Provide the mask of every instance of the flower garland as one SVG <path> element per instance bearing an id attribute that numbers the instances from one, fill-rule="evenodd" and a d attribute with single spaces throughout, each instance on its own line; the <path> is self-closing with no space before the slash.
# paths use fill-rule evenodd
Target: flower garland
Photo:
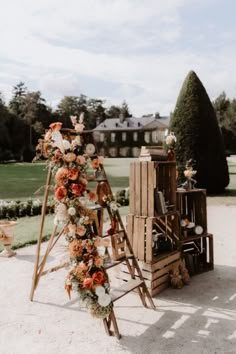
<path id="1" fill-rule="evenodd" d="M 55 186 L 54 190 L 56 199 L 54 224 L 64 223 L 66 225 L 63 232 L 69 245 L 69 250 L 72 267 L 65 281 L 65 288 L 70 298 L 71 289 L 75 287 L 78 291 L 79 297 L 86 306 L 89 312 L 96 317 L 100 318 L 104 318 L 108 316 L 112 309 L 111 297 L 108 292 L 110 288 L 108 275 L 104 267 L 104 261 L 98 249 L 106 240 L 103 240 L 94 233 L 93 225 L 97 214 L 86 206 L 88 202 L 95 202 L 97 199 L 97 194 L 86 187 L 88 183 L 87 177 L 89 168 L 93 169 L 97 172 L 101 171 L 101 167 L 104 162 L 104 158 L 100 156 L 94 156 L 93 144 L 86 145 L 82 143 L 81 134 L 84 128 L 83 119 L 81 115 L 78 122 L 74 115 L 71 119 L 76 136 L 71 140 L 64 136 L 62 130 L 62 123 L 58 122 L 51 124 L 43 139 L 39 141 L 36 151 L 45 157 L 55 176 Z"/>

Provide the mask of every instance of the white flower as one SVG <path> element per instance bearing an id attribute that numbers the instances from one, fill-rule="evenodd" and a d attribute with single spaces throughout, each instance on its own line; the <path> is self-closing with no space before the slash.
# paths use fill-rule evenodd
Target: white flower
<path id="1" fill-rule="evenodd" d="M 99 295 L 99 297 L 104 295 L 105 294 L 105 290 L 103 286 L 100 286 L 96 287 L 96 288 L 95 292 L 98 297 Z"/>
<path id="2" fill-rule="evenodd" d="M 71 145 L 69 141 L 64 139 L 63 142 L 64 149 L 66 150 L 70 149 Z"/>
<path id="3" fill-rule="evenodd" d="M 54 147 L 58 147 L 61 152 L 64 153 L 65 151 L 64 145 L 63 142 L 62 133 L 61 135 L 60 131 L 55 131 L 53 132 L 52 133 L 52 138 L 53 142 L 52 146 Z"/>
<path id="4" fill-rule="evenodd" d="M 98 302 L 100 306 L 104 307 L 108 306 L 111 302 L 111 297 L 110 295 L 105 293 L 104 295 L 98 297 Z"/>
<path id="5" fill-rule="evenodd" d="M 74 207 L 70 207 L 68 210 L 68 214 L 72 216 L 74 216 L 76 213 L 76 209 Z"/>

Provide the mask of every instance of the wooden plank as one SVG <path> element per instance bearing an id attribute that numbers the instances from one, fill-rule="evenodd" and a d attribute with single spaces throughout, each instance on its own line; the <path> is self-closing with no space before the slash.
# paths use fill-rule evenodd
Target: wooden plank
<path id="1" fill-rule="evenodd" d="M 135 201 L 134 199 L 135 205 L 135 214 L 138 216 L 142 215 L 141 214 L 141 166 L 140 162 L 135 162 Z"/>
<path id="2" fill-rule="evenodd" d="M 130 175 L 129 180 L 130 190 L 130 194 L 129 199 L 130 197 L 129 206 L 129 210 L 130 214 L 135 214 L 135 165 L 136 167 L 135 162 L 131 162 L 130 165 Z"/>
<path id="3" fill-rule="evenodd" d="M 126 282 L 119 287 L 120 288 L 115 288 L 111 290 L 112 301 L 114 302 L 119 299 L 125 295 L 143 284 L 143 281 L 139 279 L 132 279 L 127 282 Z"/>
<path id="4" fill-rule="evenodd" d="M 147 263 L 151 263 L 153 259 L 153 255 L 152 244 L 153 243 L 152 238 L 153 222 L 154 218 L 152 217 L 150 217 L 146 219 L 146 245 L 145 260 Z"/>
<path id="5" fill-rule="evenodd" d="M 139 231 L 139 221 L 138 223 L 139 218 L 140 217 L 136 216 L 134 218 L 134 224 L 133 241 L 133 252 L 136 258 L 138 255 L 138 247 Z"/>
<path id="6" fill-rule="evenodd" d="M 129 241 L 131 245 L 132 248 L 133 246 L 133 239 L 134 223 L 134 216 L 133 214 L 129 214 L 126 216 L 127 226 L 127 234 Z"/>
<path id="7" fill-rule="evenodd" d="M 148 216 L 154 216 L 154 190 L 156 183 L 154 179 L 155 178 L 154 167 L 154 163 L 153 161 L 149 161 L 147 162 L 148 166 Z"/>
<path id="8" fill-rule="evenodd" d="M 141 201 L 142 199 L 141 206 L 141 215 L 143 216 L 147 216 L 148 214 L 148 175 L 148 165 L 147 161 L 143 162 L 140 162 L 141 166 L 141 181 L 142 179 L 141 186 Z"/>
<path id="9" fill-rule="evenodd" d="M 156 270 L 161 269 L 165 266 L 173 262 L 178 259 L 180 259 L 180 253 L 179 251 L 175 251 L 171 253 L 169 253 L 159 260 L 155 263 L 150 264 L 144 263 L 142 264 L 141 268 L 144 270 L 151 271 L 151 272 Z"/>
<path id="10" fill-rule="evenodd" d="M 145 280 L 147 279 L 152 281 L 157 279 L 161 277 L 166 274 L 170 274 L 168 273 L 173 270 L 173 269 L 178 267 L 180 262 L 180 260 L 177 260 L 159 270 L 152 272 L 150 272 L 143 270 L 142 273 Z"/>
<path id="11" fill-rule="evenodd" d="M 138 240 L 138 259 L 144 261 L 145 259 L 145 254 L 144 250 L 145 242 L 145 227 L 146 217 L 139 217 L 138 222 L 139 237 Z"/>
<path id="12" fill-rule="evenodd" d="M 154 289 L 149 289 L 152 297 L 153 297 L 169 287 L 169 282 L 165 282 L 167 283 L 164 283 Z"/>

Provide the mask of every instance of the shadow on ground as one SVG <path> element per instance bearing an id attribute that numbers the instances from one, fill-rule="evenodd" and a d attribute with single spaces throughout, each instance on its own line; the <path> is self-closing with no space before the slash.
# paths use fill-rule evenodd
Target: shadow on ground
<path id="1" fill-rule="evenodd" d="M 185 353 L 196 352 L 200 353 L 223 352 L 228 352 L 235 353 L 236 345 L 236 280 L 235 276 L 236 268 L 232 267 L 216 266 L 215 270 L 195 276 L 191 280 L 191 284 L 179 290 L 175 289 L 168 289 L 154 298 L 157 307 L 156 316 L 149 316 L 146 310 L 132 308 L 132 310 L 122 309 L 117 317 L 118 325 L 122 321 L 129 323 L 137 328 L 135 336 L 126 336 L 124 332 L 120 343 L 123 349 L 129 350 L 133 353 L 163 353 L 164 351 L 170 353 Z M 140 314 L 143 313 L 143 319 L 140 321 L 137 317 L 135 320 L 135 312 Z M 126 316 L 129 310 L 131 317 Z"/>

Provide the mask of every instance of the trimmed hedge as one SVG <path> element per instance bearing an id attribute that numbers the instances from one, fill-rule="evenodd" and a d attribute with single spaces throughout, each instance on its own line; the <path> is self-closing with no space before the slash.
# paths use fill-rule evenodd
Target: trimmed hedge
<path id="1" fill-rule="evenodd" d="M 0 200 L 0 219 L 14 219 L 19 217 L 40 215 L 41 213 L 42 206 L 43 202 L 39 199 L 35 200 L 31 200 L 21 201 L 20 200 L 14 201 L 10 201 Z M 54 211 L 54 201 L 49 199 L 46 211 L 46 213 L 53 213 Z"/>

